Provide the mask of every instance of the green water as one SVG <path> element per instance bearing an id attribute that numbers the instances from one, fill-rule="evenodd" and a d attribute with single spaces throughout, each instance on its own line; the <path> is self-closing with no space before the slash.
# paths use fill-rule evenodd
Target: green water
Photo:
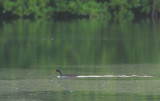
<path id="1" fill-rule="evenodd" d="M 84 19 L 82 20 L 60 21 L 54 21 L 38 20 L 34 21 L 26 20 L 17 20 L 9 22 L 1 22 L 0 29 L 0 101 L 55 101 L 53 100 L 61 101 L 129 101 L 160 101 L 160 53 L 160 39 L 159 41 L 160 25 L 158 21 L 155 27 L 150 20 L 143 20 L 138 22 L 134 22 L 126 23 L 128 22 L 115 23 L 102 20 L 88 20 Z M 60 69 L 64 74 L 66 73 L 77 74 L 81 76 L 102 76 L 106 75 L 121 76 L 132 76 L 130 77 L 100 77 L 98 78 L 94 77 L 86 78 L 57 78 L 58 73 L 52 72 L 56 69 Z"/>

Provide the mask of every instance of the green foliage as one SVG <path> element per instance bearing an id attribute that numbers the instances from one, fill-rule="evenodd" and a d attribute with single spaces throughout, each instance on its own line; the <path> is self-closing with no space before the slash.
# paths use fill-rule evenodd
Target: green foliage
<path id="1" fill-rule="evenodd" d="M 137 12 L 141 12 L 143 14 L 150 14 L 152 9 L 152 0 L 102 0 L 104 1 L 98 0 L 1 0 L 0 3 L 3 9 L 3 13 L 11 12 L 14 15 L 16 15 L 20 17 L 28 16 L 39 17 L 50 17 L 57 13 L 68 13 L 74 15 L 81 15 L 88 16 L 91 18 L 105 18 L 109 19 L 113 18 L 113 19 L 118 21 L 124 19 L 130 20 L 134 19 L 134 15 L 137 13 L 132 11 L 135 10 L 140 10 Z M 160 1 L 157 0 L 157 8 L 159 11 L 160 13 Z"/>
<path id="2" fill-rule="evenodd" d="M 132 0 L 128 1 L 128 7 L 131 8 L 136 8 L 141 6 L 140 1 L 142 0 Z"/>
<path id="3" fill-rule="evenodd" d="M 135 6 L 134 3 L 135 2 L 129 1 L 128 3 L 128 0 L 113 0 L 115 1 L 111 1 L 109 7 L 110 5 L 110 10 L 114 12 L 112 13 L 113 15 L 114 20 L 122 20 L 123 19 L 128 20 L 132 20 L 134 17 L 134 15 L 130 9 L 133 7 L 131 6 Z"/>
<path id="4" fill-rule="evenodd" d="M 88 15 L 91 17 L 103 17 L 104 16 L 108 18 L 109 20 L 110 18 L 110 12 L 109 14 L 107 3 L 104 4 L 95 2 L 96 1 L 89 1 L 91 2 L 87 2 L 83 4 L 80 10 L 79 14 Z"/>
<path id="5" fill-rule="evenodd" d="M 108 15 L 108 19 L 109 17 L 108 6 L 106 4 L 98 3 L 94 0 L 87 1 L 85 0 L 69 0 L 71 1 L 63 0 L 55 0 L 55 11 L 58 12 L 67 12 L 78 15 L 89 15 L 91 17 L 99 17 L 103 15 Z"/>
<path id="6" fill-rule="evenodd" d="M 151 12 L 152 6 L 152 1 L 154 0 L 141 0 L 141 8 L 142 6 L 141 12 L 143 12 L 149 14 Z"/>
<path id="7" fill-rule="evenodd" d="M 53 11 L 53 8 L 47 5 L 49 4 L 50 0 L 14 0 L 16 1 L 11 0 L 7 0 L 3 2 L 3 6 L 4 10 L 3 13 L 5 13 L 9 11 L 13 12 L 11 13 L 19 16 L 21 16 L 19 17 L 29 16 L 33 14 L 35 17 L 40 17 L 45 16 L 49 13 Z"/>

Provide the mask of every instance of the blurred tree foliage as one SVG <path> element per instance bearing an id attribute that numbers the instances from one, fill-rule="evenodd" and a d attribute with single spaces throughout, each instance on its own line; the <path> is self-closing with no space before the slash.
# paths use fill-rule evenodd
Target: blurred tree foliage
<path id="1" fill-rule="evenodd" d="M 62 15 L 67 13 L 68 14 L 79 16 L 87 16 L 91 18 L 104 18 L 118 20 L 125 19 L 132 20 L 137 13 L 138 11 L 138 15 L 150 15 L 152 10 L 152 0 L 0 0 L 0 7 L 2 15 L 6 15 L 4 14 L 9 13 L 12 15 L 15 15 L 19 17 L 36 17 L 34 18 L 41 17 L 50 17 L 57 16 L 57 14 L 62 13 Z M 157 1 L 157 9 L 160 13 L 160 1 Z"/>

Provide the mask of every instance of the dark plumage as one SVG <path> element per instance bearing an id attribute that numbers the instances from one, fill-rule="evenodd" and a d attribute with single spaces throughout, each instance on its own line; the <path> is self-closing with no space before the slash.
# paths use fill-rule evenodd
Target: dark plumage
<path id="1" fill-rule="evenodd" d="M 60 70 L 55 70 L 55 72 L 58 72 L 61 79 L 62 78 L 71 77 L 75 77 L 79 75 L 69 74 L 65 74 L 63 75 Z"/>

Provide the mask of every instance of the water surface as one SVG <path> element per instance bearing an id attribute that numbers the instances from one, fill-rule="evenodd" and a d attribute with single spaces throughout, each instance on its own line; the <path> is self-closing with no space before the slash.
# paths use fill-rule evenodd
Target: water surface
<path id="1" fill-rule="evenodd" d="M 131 23 L 123 22 L 119 23 L 112 23 L 102 20 L 84 20 L 58 21 L 54 21 L 38 20 L 34 21 L 26 20 L 17 20 L 9 22 L 2 22 L 0 29 L 0 95 L 1 101 L 49 101 L 53 100 L 62 101 L 62 100 L 69 101 L 122 101 L 126 100 L 135 101 L 160 101 L 160 95 L 160 57 L 159 53 L 160 49 L 159 31 L 159 22 L 156 27 L 153 28 L 151 21 L 147 20 Z M 70 78 L 58 78 L 58 73 L 52 72 L 56 69 L 60 69 L 64 73 L 78 74 L 80 77 Z"/>

